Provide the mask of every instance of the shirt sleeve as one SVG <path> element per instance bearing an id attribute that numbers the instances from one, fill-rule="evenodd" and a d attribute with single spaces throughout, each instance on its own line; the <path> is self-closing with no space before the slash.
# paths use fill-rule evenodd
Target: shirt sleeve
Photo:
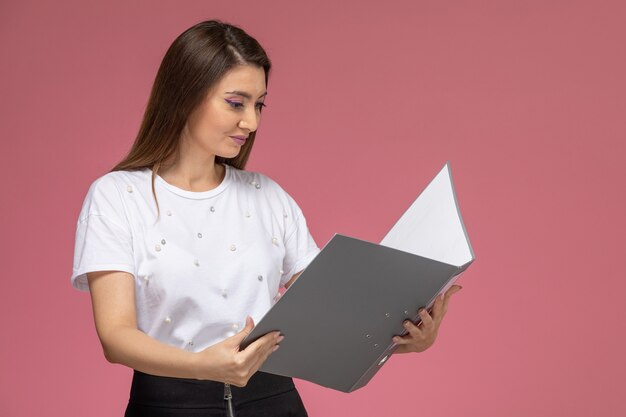
<path id="1" fill-rule="evenodd" d="M 285 256 L 283 262 L 283 272 L 280 283 L 281 286 L 288 282 L 295 274 L 304 270 L 320 251 L 308 229 L 306 220 L 301 210 L 292 198 L 288 196 L 289 209 L 286 214 L 287 214 L 285 246 Z"/>
<path id="2" fill-rule="evenodd" d="M 74 288 L 84 291 L 88 291 L 87 273 L 99 271 L 122 271 L 134 274 L 134 265 L 133 246 L 131 228 L 125 213 L 123 201 L 114 180 L 109 176 L 104 176 L 93 183 L 86 196 L 77 224 L 73 268 L 71 282 Z"/>

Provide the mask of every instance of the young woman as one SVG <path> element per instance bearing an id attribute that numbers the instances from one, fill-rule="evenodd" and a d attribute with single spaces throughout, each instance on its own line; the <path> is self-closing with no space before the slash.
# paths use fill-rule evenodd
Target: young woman
<path id="1" fill-rule="evenodd" d="M 107 360 L 133 368 L 134 373 L 126 416 L 221 416 L 225 415 L 252 416 L 307 416 L 292 379 L 256 371 L 283 340 L 279 332 L 271 332 L 240 351 L 239 344 L 276 300 L 280 286 L 288 287 L 319 251 L 308 230 L 304 216 L 295 201 L 272 180 L 261 174 L 244 171 L 261 118 L 271 64 L 261 45 L 240 28 L 218 21 L 205 21 L 185 31 L 172 43 L 160 66 L 138 136 L 128 155 L 109 173 L 96 180 L 89 189 L 78 220 L 72 286 L 91 293 L 96 327 Z M 454 286 L 434 307 L 432 316 L 422 310 L 420 327 L 407 322 L 408 335 L 394 338 L 400 352 L 423 351 L 434 341 L 450 295 L 460 288 Z"/>

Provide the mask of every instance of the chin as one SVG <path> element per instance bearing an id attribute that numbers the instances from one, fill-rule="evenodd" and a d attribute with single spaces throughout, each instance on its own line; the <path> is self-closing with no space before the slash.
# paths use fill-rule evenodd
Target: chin
<path id="1" fill-rule="evenodd" d="M 241 151 L 241 147 L 237 147 L 237 149 L 230 149 L 223 151 L 225 152 L 220 152 L 217 156 L 228 159 L 234 158 L 239 155 L 240 151 Z"/>

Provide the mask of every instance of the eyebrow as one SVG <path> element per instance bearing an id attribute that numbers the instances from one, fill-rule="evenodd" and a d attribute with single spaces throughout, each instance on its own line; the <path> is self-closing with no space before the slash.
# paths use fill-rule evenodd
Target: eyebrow
<path id="1" fill-rule="evenodd" d="M 233 94 L 238 95 L 244 97 L 248 99 L 252 99 L 252 97 L 249 93 L 241 91 L 236 90 L 234 91 L 226 92 L 226 94 Z M 264 92 L 259 98 L 263 97 L 267 95 L 267 92 Z"/>

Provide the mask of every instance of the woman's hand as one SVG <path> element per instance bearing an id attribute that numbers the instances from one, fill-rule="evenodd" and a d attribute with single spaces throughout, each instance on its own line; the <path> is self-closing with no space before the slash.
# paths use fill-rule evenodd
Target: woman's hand
<path id="1" fill-rule="evenodd" d="M 418 313 L 422 322 L 418 325 L 413 324 L 410 320 L 406 320 L 403 324 L 408 333 L 403 336 L 396 336 L 392 338 L 393 342 L 399 345 L 395 352 L 396 353 L 422 352 L 432 346 L 436 339 L 440 325 L 447 311 L 449 301 L 452 295 L 459 291 L 462 287 L 458 285 L 452 285 L 446 292 L 437 298 L 433 306 L 431 316 L 426 309 L 421 309 Z"/>
<path id="2" fill-rule="evenodd" d="M 244 387 L 252 376 L 272 353 L 278 349 L 280 341 L 284 338 L 278 331 L 266 334 L 241 351 L 239 349 L 241 343 L 254 327 L 253 319 L 247 316 L 245 329 L 235 335 L 205 349 L 197 353 L 199 379 L 210 379 L 232 384 L 239 387 Z"/>

